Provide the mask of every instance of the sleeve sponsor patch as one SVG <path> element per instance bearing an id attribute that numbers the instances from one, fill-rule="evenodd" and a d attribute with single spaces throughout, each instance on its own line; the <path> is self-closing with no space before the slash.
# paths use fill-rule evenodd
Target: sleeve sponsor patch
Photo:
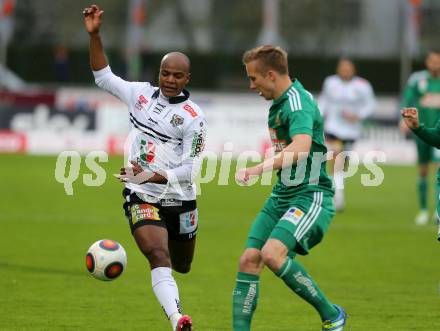
<path id="1" fill-rule="evenodd" d="M 196 208 L 195 210 L 187 212 L 180 214 L 180 228 L 179 233 L 182 234 L 187 234 L 192 233 L 197 229 L 198 223 L 198 211 Z"/>
<path id="2" fill-rule="evenodd" d="M 289 208 L 286 212 L 281 218 L 281 220 L 286 220 L 294 224 L 294 225 L 298 225 L 298 224 L 304 215 L 304 212 L 299 209 L 295 207 L 291 207 L 293 208 Z"/>
<path id="3" fill-rule="evenodd" d="M 187 103 L 184 107 L 183 105 L 183 109 L 189 113 L 192 117 L 197 117 L 198 115 L 196 111 L 188 104 Z"/>
<path id="4" fill-rule="evenodd" d="M 134 224 L 142 220 L 148 220 L 159 221 L 160 219 L 159 213 L 159 209 L 149 204 L 135 204 L 131 206 L 131 210 L 132 222 Z"/>
<path id="5" fill-rule="evenodd" d="M 200 131 L 195 132 L 193 137 L 191 149 L 191 153 L 190 155 L 191 157 L 195 157 L 199 156 L 204 149 L 205 141 L 205 132 L 204 130 L 200 130 Z"/>

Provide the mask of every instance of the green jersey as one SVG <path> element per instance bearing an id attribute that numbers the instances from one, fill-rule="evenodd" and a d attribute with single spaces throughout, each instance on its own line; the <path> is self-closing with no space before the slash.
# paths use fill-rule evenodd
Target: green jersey
<path id="1" fill-rule="evenodd" d="M 268 124 L 272 143 L 276 153 L 280 151 L 292 142 L 292 137 L 298 134 L 306 134 L 312 136 L 312 144 L 308 157 L 301 160 L 289 167 L 277 172 L 278 180 L 273 189 L 272 194 L 275 196 L 286 197 L 312 191 L 324 191 L 333 194 L 332 181 L 326 171 L 326 156 L 327 150 L 324 143 L 323 122 L 318 106 L 311 93 L 306 90 L 297 79 L 293 83 L 281 96 L 274 100 L 269 112 Z"/>
<path id="2" fill-rule="evenodd" d="M 434 128 L 429 128 L 424 124 L 420 124 L 420 125 L 417 129 L 413 129 L 413 132 L 423 141 L 427 144 L 434 147 L 439 148 L 440 148 L 440 122 L 439 120 Z"/>
<path id="3" fill-rule="evenodd" d="M 414 107 L 419 109 L 419 118 L 420 122 L 425 124 L 428 127 L 434 127 L 440 118 L 440 78 L 433 77 L 426 69 L 422 71 L 419 71 L 412 74 L 409 79 L 406 87 L 404 93 L 402 105 L 404 107 Z"/>

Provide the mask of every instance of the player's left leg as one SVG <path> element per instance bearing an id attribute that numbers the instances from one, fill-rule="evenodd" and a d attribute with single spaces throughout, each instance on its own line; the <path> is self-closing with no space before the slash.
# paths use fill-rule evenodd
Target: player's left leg
<path id="1" fill-rule="evenodd" d="M 257 306 L 259 294 L 260 273 L 263 267 L 261 256 L 261 249 L 272 231 L 279 217 L 277 208 L 277 198 L 271 196 L 266 202 L 262 209 L 254 221 L 249 234 L 245 249 L 240 258 L 239 269 L 236 278 L 236 284 L 233 291 L 232 298 L 232 322 L 234 331 L 250 331 L 252 319 Z"/>
<path id="2" fill-rule="evenodd" d="M 190 271 L 195 249 L 196 237 L 195 236 L 188 240 L 183 240 L 169 239 L 168 244 L 172 266 L 173 270 L 180 273 L 187 273 Z M 176 316 L 177 322 L 176 330 L 181 331 L 192 330 L 192 318 L 188 315 L 179 315 L 181 316 Z"/>
<path id="3" fill-rule="evenodd" d="M 196 236 L 188 240 L 179 240 L 170 238 L 168 244 L 172 265 L 173 270 L 177 272 L 185 274 L 190 271 L 194 255 L 196 242 Z"/>
<path id="4" fill-rule="evenodd" d="M 307 254 L 309 249 L 321 241 L 334 214 L 334 210 L 331 195 L 326 196 L 323 192 L 314 192 L 312 197 L 305 194 L 298 198 L 291 200 L 291 206 L 282 217 L 272 232 L 269 239 L 262 249 L 262 257 L 265 264 L 279 277 L 283 280 L 288 287 L 317 310 L 323 322 L 330 321 L 332 326 L 336 320 L 338 325 L 341 324 L 339 329 L 325 328 L 325 324 L 323 324 L 324 330 L 342 330 L 343 324 L 345 324 L 345 315 L 341 316 L 339 308 L 328 300 L 324 293 L 316 283 L 310 276 L 301 264 L 288 256 L 289 252 L 295 252 L 301 254 Z"/>
<path id="5" fill-rule="evenodd" d="M 278 277 L 282 279 L 287 286 L 303 299 L 314 307 L 318 312 L 322 321 L 331 320 L 335 319 L 338 315 L 338 312 L 334 305 L 330 302 L 318 286 L 299 262 L 289 257 L 288 256 L 288 249 L 285 244 L 277 239 L 269 239 L 262 250 L 262 257 L 264 262 Z M 288 236 L 287 230 L 283 236 Z M 277 231 L 279 236 L 281 231 Z"/>
<path id="6" fill-rule="evenodd" d="M 161 207 L 161 215 L 165 220 L 168 232 L 168 247 L 171 261 L 172 269 L 177 272 L 182 273 L 189 273 L 194 255 L 196 240 L 196 234 L 198 227 L 198 211 L 196 205 L 196 200 L 192 201 L 182 201 L 176 202 L 177 205 Z M 181 331 L 192 330 L 192 320 L 190 316 L 178 314 L 174 316 L 170 316 L 170 320 L 175 327 L 176 330 Z"/>

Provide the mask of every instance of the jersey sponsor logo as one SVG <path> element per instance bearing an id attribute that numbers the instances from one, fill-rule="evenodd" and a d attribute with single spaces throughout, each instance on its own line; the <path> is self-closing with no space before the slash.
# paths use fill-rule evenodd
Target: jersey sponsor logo
<path id="1" fill-rule="evenodd" d="M 160 202 L 161 206 L 165 207 L 178 206 L 182 206 L 182 204 L 183 204 L 181 200 L 178 200 L 173 198 L 170 198 L 166 199 L 162 199 Z"/>
<path id="2" fill-rule="evenodd" d="M 149 164 L 154 162 L 155 156 L 155 148 L 156 150 L 154 143 L 149 141 L 141 140 L 140 145 L 140 160 L 141 165 L 144 165 Z"/>
<path id="3" fill-rule="evenodd" d="M 420 99 L 420 103 L 423 107 L 428 108 L 440 108 L 440 93 L 427 93 Z"/>
<path id="4" fill-rule="evenodd" d="M 176 114 L 175 113 L 172 117 L 170 123 L 174 126 L 172 127 L 176 127 L 183 124 L 184 122 L 184 118 Z"/>
<path id="5" fill-rule="evenodd" d="M 135 204 L 131 206 L 131 210 L 132 222 L 134 224 L 142 220 L 145 220 L 160 221 L 159 210 L 159 209 L 149 204 Z"/>
<path id="6" fill-rule="evenodd" d="M 161 114 L 162 111 L 166 109 L 166 105 L 160 104 L 162 103 L 157 102 L 153 110 L 153 112 L 157 114 Z"/>
<path id="7" fill-rule="evenodd" d="M 198 131 L 200 132 L 195 132 L 193 138 L 191 150 L 191 155 L 189 156 L 194 157 L 199 156 L 202 151 L 203 151 L 205 143 L 205 132 L 203 131 Z"/>
<path id="8" fill-rule="evenodd" d="M 197 117 L 198 115 L 196 111 L 188 104 L 187 103 L 184 107 L 183 105 L 183 109 L 187 111 L 192 117 Z"/>
<path id="9" fill-rule="evenodd" d="M 277 131 L 275 129 L 269 128 L 269 131 L 272 144 L 275 149 L 275 152 L 279 152 L 283 150 L 286 146 L 287 144 L 286 140 L 278 139 L 277 135 Z"/>
<path id="10" fill-rule="evenodd" d="M 148 101 L 143 95 L 139 95 L 141 96 L 138 96 L 138 99 L 135 105 L 135 109 L 139 110 L 143 110 L 143 105 L 145 105 L 149 102 Z"/>
<path id="11" fill-rule="evenodd" d="M 282 216 L 281 220 L 286 220 L 290 222 L 295 225 L 298 225 L 300 221 L 304 215 L 304 212 L 297 208 L 295 207 L 291 207 L 293 208 L 289 208 L 286 213 Z"/>
<path id="12" fill-rule="evenodd" d="M 158 122 L 153 119 L 150 117 L 148 119 L 149 123 L 150 122 L 154 124 L 154 125 L 158 125 Z"/>
<path id="13" fill-rule="evenodd" d="M 183 213 L 179 215 L 180 221 L 180 228 L 179 233 L 182 234 L 188 234 L 193 232 L 197 229 L 198 223 L 198 211 L 196 208 L 195 210 Z"/>

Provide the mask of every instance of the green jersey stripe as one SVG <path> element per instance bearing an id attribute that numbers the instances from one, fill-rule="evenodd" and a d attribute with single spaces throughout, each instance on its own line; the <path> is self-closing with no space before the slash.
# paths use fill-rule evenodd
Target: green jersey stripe
<path id="1" fill-rule="evenodd" d="M 289 102 L 291 106 L 291 111 L 293 112 L 297 110 L 299 110 L 299 108 L 298 103 L 296 98 L 292 93 L 288 92 L 287 94 L 289 101 Z M 293 102 L 293 106 L 292 108 L 292 104 Z"/>
<path id="2" fill-rule="evenodd" d="M 294 95 L 295 95 L 295 97 L 297 101 L 298 106 L 298 110 L 302 108 L 302 106 L 299 92 L 298 91 L 293 85 L 288 93 Z"/>
<path id="3" fill-rule="evenodd" d="M 320 212 L 323 198 L 323 193 L 321 192 L 314 192 L 314 200 L 312 204 L 313 205 L 311 214 L 310 215 L 307 219 L 304 219 L 304 221 L 300 223 L 294 234 L 294 235 L 297 240 L 301 240 L 301 239 L 313 224 L 317 218 Z"/>
<path id="4" fill-rule="evenodd" d="M 314 192 L 313 195 L 313 203 L 312 201 L 311 207 L 307 212 L 304 217 L 299 223 L 297 228 L 294 234 L 294 237 L 297 238 L 297 234 L 304 223 L 308 222 L 309 219 L 313 214 L 316 208 L 317 192 Z"/>
<path id="5" fill-rule="evenodd" d="M 293 99 L 290 95 L 288 99 L 289 101 L 290 107 L 292 111 L 295 111 L 296 106 L 295 108 L 294 104 L 295 100 L 293 100 Z"/>

